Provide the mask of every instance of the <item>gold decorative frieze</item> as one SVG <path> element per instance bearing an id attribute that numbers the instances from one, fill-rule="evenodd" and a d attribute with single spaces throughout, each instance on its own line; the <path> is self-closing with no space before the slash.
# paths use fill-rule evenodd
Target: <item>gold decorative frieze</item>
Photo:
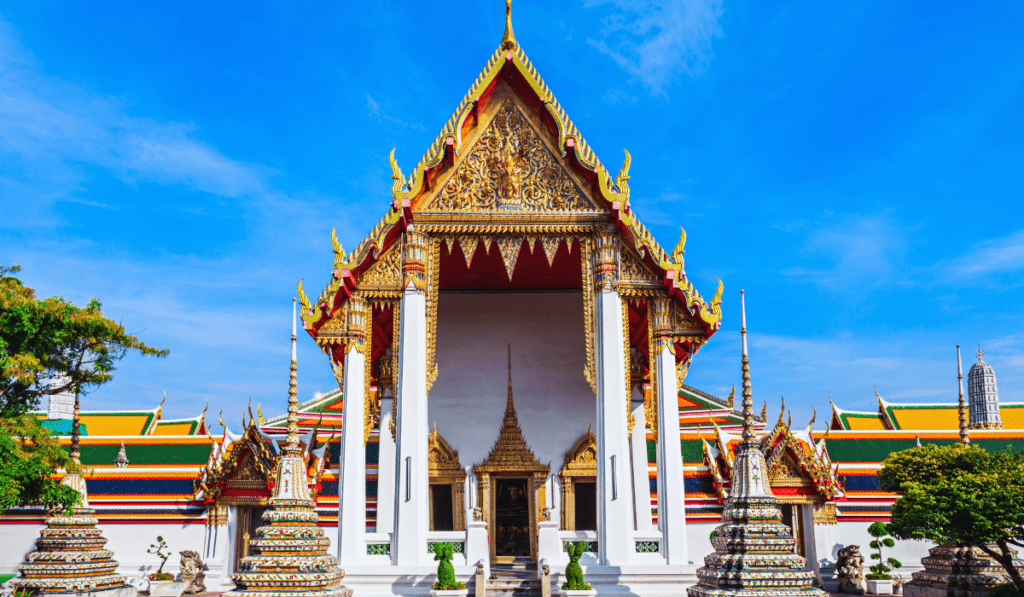
<path id="1" fill-rule="evenodd" d="M 632 412 L 631 395 L 633 384 L 633 373 L 631 353 L 631 335 L 630 331 L 629 304 L 628 300 L 621 300 L 622 322 L 623 350 L 625 385 L 625 402 L 628 437 L 631 437 L 635 423 L 635 418 Z"/>
<path id="2" fill-rule="evenodd" d="M 594 393 L 597 394 L 596 357 L 595 347 L 596 319 L 596 293 L 591 252 L 591 240 L 585 237 L 580 240 L 581 244 L 581 264 L 583 276 L 583 292 L 586 359 L 584 374 Z"/>
<path id="3" fill-rule="evenodd" d="M 654 441 L 657 442 L 659 437 L 658 424 L 658 387 L 657 382 L 658 350 L 653 331 L 652 318 L 653 305 L 651 300 L 647 302 L 648 315 L 647 319 L 648 363 L 649 387 L 645 393 L 644 413 L 646 425 L 651 431 Z"/>
<path id="4" fill-rule="evenodd" d="M 359 352 L 369 359 L 369 355 L 365 352 L 369 342 L 371 319 L 372 315 L 370 304 L 362 296 L 353 295 L 346 304 L 345 314 L 347 327 L 345 335 L 348 342 L 347 349 L 355 348 Z"/>
<path id="5" fill-rule="evenodd" d="M 441 238 L 434 237 L 429 240 L 429 249 L 427 271 L 426 305 L 427 317 L 427 378 L 426 391 L 429 392 L 438 375 L 438 366 L 436 360 L 437 320 L 439 293 L 440 247 Z"/>
<path id="6" fill-rule="evenodd" d="M 820 502 L 814 504 L 813 519 L 814 524 L 818 524 L 833 525 L 837 524 L 837 511 L 835 502 Z"/>
<path id="7" fill-rule="evenodd" d="M 548 148 L 514 101 L 510 100 L 501 108 L 467 155 L 459 164 L 427 210 L 432 211 L 487 211 L 506 210 L 529 211 L 596 211 L 595 207 L 588 201 L 556 157 Z"/>

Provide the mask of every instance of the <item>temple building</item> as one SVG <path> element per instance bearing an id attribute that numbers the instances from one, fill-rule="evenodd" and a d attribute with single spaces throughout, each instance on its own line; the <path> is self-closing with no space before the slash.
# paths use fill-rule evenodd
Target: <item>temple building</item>
<path id="1" fill-rule="evenodd" d="M 421 160 L 406 175 L 391 153 L 391 203 L 379 206 L 384 217 L 352 251 L 345 251 L 332 232 L 333 254 L 313 255 L 311 275 L 324 283 L 310 296 L 299 282 L 300 325 L 336 373 L 338 389 L 294 405 L 286 416 L 264 417 L 261 406 L 238 401 L 237 415 L 166 420 L 155 396 L 152 410 L 82 411 L 81 462 L 93 473 L 85 478 L 92 510 L 124 577 L 138 578 L 160 565 L 145 549 L 160 534 L 175 552 L 195 549 L 204 560 L 208 590 L 228 590 L 266 562 L 258 540 L 273 501 L 284 450 L 299 432 L 306 474 L 301 512 L 331 539 L 316 561 L 335 556 L 355 597 L 426 594 L 434 578 L 436 544 L 452 542 L 456 579 L 466 582 L 480 565 L 490 574 L 547 564 L 556 583 L 564 577 L 569 542 L 585 541 L 585 578 L 602 593 L 663 594 L 696 584 L 705 557 L 717 552 L 710 534 L 722 525 L 727 504 L 753 498 L 733 487 L 738 466 L 748 466 L 755 436 L 763 474 L 755 499 L 770 499 L 772 520 L 795 560 L 807 560 L 799 589 L 816 595 L 806 582 L 832 588 L 837 550 L 848 544 L 868 545 L 868 524 L 887 519 L 896 496 L 880 491 L 875 473 L 888 454 L 925 442 L 958 442 L 957 403 L 896 404 L 877 395 L 878 411 L 856 412 L 832 404 L 830 420 L 793 423 L 785 410 L 756 410 L 686 384 L 687 373 L 722 326 L 723 282 L 698 290 L 685 273 L 685 231 L 670 250 L 657 241 L 632 210 L 629 153 L 614 173 L 601 162 L 527 57 L 506 14 L 505 34 Z M 16 573 L 48 517 L 40 508 L 17 508 L 1 515 L 0 573 Z M 972 429 L 971 442 L 986 449 L 1024 448 L 1024 403 L 996 405 L 1001 427 Z M 930 545 L 902 541 L 894 552 L 909 573 L 919 569 Z M 57 404 L 37 415 L 69 444 L 70 424 Z"/>

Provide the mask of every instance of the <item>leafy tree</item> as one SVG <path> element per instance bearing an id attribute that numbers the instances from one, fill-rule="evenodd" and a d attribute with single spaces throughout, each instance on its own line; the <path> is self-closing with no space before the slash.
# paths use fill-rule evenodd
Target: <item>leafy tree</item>
<path id="1" fill-rule="evenodd" d="M 894 569 L 902 567 L 902 563 L 892 557 L 884 558 L 882 548 L 883 547 L 891 548 L 895 546 L 893 539 L 888 536 L 890 533 L 889 526 L 879 520 L 869 527 L 868 532 L 874 539 L 870 542 L 869 546 L 873 549 L 878 550 L 874 553 L 870 554 L 870 558 L 879 562 L 870 566 L 872 573 L 866 577 L 872 580 L 892 580 L 892 576 L 888 574 Z"/>
<path id="2" fill-rule="evenodd" d="M 56 468 L 71 469 L 77 467 L 60 446 L 58 440 L 32 416 L 25 413 L 38 407 L 41 397 L 69 392 L 80 395 L 111 380 L 115 362 L 132 352 L 163 358 L 169 351 L 150 348 L 134 336 L 127 334 L 121 325 L 104 317 L 98 300 L 92 299 L 83 309 L 60 297 L 41 300 L 15 276 L 20 266 L 0 267 L 0 513 L 18 505 L 35 504 L 68 510 L 80 500 L 78 493 L 52 479 Z"/>
<path id="3" fill-rule="evenodd" d="M 103 316 L 100 302 L 94 298 L 83 309 L 60 297 L 37 300 L 34 291 L 13 275 L 20 271 L 20 265 L 9 267 L 0 266 L 0 418 L 9 418 L 38 407 L 41 397 L 68 392 L 84 395 L 88 390 L 111 380 L 115 363 L 130 352 L 159 357 L 166 356 L 169 351 L 151 348 L 134 336 L 126 333 L 123 326 Z"/>
<path id="4" fill-rule="evenodd" d="M 1024 596 L 1024 580 L 1013 564 L 1012 547 L 1024 547 L 1024 452 L 1005 451 L 990 453 L 977 447 L 928 445 L 890 454 L 878 475 L 882 490 L 902 494 L 893 508 L 891 528 L 892 535 L 904 539 L 929 540 L 939 544 L 952 544 L 979 548 L 1000 564 L 1005 570 L 1020 594 Z"/>
<path id="5" fill-rule="evenodd" d="M 74 490 L 53 480 L 52 475 L 54 467 L 71 468 L 72 464 L 68 455 L 46 428 L 42 427 L 34 417 L 23 415 L 14 419 L 0 419 L 0 513 L 13 507 L 34 504 L 67 512 L 79 502 L 81 496 Z"/>

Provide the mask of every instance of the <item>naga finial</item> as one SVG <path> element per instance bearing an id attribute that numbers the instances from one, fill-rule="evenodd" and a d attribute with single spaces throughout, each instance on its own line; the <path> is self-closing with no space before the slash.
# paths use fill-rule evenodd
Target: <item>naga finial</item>
<path id="1" fill-rule="evenodd" d="M 506 16 L 505 28 L 501 44 L 501 49 L 508 50 L 513 50 L 518 45 L 513 31 L 511 16 L 511 0 L 505 0 Z"/>
<path id="2" fill-rule="evenodd" d="M 629 188 L 628 184 L 629 176 L 629 170 L 631 162 L 631 156 L 628 150 L 624 149 L 625 159 L 624 157 L 623 165 L 615 179 L 615 185 L 619 193 L 625 195 L 627 202 L 629 198 Z"/>
<path id="3" fill-rule="evenodd" d="M 684 266 L 684 258 L 686 238 L 686 233 L 684 228 L 680 226 L 680 237 L 674 250 L 673 249 L 672 258 L 673 262 L 681 268 Z"/>
<path id="4" fill-rule="evenodd" d="M 300 279 L 297 286 L 298 301 L 302 308 L 302 314 L 304 315 L 309 314 L 312 309 L 312 305 L 310 301 L 304 291 L 303 286 L 302 288 L 303 279 Z"/>
<path id="5" fill-rule="evenodd" d="M 397 148 L 393 148 L 389 155 L 389 162 L 392 174 L 391 177 L 393 181 L 392 190 L 393 197 L 395 197 L 404 190 L 409 183 L 404 176 L 394 156 Z"/>

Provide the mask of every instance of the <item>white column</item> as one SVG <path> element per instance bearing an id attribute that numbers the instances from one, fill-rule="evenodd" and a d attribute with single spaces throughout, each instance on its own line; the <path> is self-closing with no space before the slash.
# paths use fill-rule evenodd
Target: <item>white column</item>
<path id="1" fill-rule="evenodd" d="M 342 439 L 339 469 L 339 500 L 338 549 L 340 565 L 355 564 L 365 558 L 366 496 L 365 448 L 364 439 L 364 355 L 357 351 L 353 341 L 347 348 L 345 359 L 343 393 L 344 397 Z"/>
<path id="2" fill-rule="evenodd" d="M 659 526 L 662 532 L 661 552 L 669 565 L 688 565 L 688 558 L 685 531 L 685 493 L 683 464 L 681 450 L 675 359 L 671 341 L 658 339 L 659 348 L 656 357 L 658 425 L 657 465 L 658 513 Z"/>
<path id="3" fill-rule="evenodd" d="M 632 404 L 635 423 L 631 439 L 631 448 L 633 483 L 633 491 L 635 514 L 635 527 L 637 531 L 653 531 L 653 525 L 648 468 L 647 447 L 643 396 L 635 389 L 633 393 L 634 400 Z M 635 401 L 638 396 L 640 401 Z"/>
<path id="4" fill-rule="evenodd" d="M 379 439 L 376 532 L 393 534 L 394 530 L 395 484 L 395 441 L 390 430 L 392 419 L 393 398 L 386 397 L 381 400 L 380 432 Z"/>
<path id="5" fill-rule="evenodd" d="M 427 552 L 426 538 L 429 520 L 427 447 L 428 443 L 426 373 L 426 296 L 411 284 L 404 290 L 400 312 L 400 343 L 399 348 L 397 430 L 395 481 L 395 531 L 392 542 L 392 553 L 396 565 L 430 565 L 433 559 Z"/>
<path id="6" fill-rule="evenodd" d="M 626 379 L 621 303 L 620 295 L 606 283 L 603 289 L 597 292 L 596 303 L 597 331 L 597 435 L 598 534 L 600 563 L 604 565 L 626 565 L 633 550 L 632 540 L 633 506 L 629 443 L 627 425 L 628 399 Z"/>
<path id="7" fill-rule="evenodd" d="M 809 534 L 813 541 L 807 550 L 808 564 L 812 566 L 816 574 L 822 582 L 822 586 L 830 591 L 837 588 L 838 583 L 834 580 L 839 542 L 837 523 L 814 523 L 813 506 L 808 505 L 802 508 L 811 512 L 804 519 L 813 532 Z"/>
<path id="8" fill-rule="evenodd" d="M 231 535 L 226 519 L 224 524 L 211 525 L 206 527 L 206 538 L 203 561 L 207 568 L 207 576 L 211 586 L 231 586 L 230 569 L 232 563 L 229 559 L 229 539 Z M 224 507 L 227 519 L 230 515 L 228 507 Z"/>

